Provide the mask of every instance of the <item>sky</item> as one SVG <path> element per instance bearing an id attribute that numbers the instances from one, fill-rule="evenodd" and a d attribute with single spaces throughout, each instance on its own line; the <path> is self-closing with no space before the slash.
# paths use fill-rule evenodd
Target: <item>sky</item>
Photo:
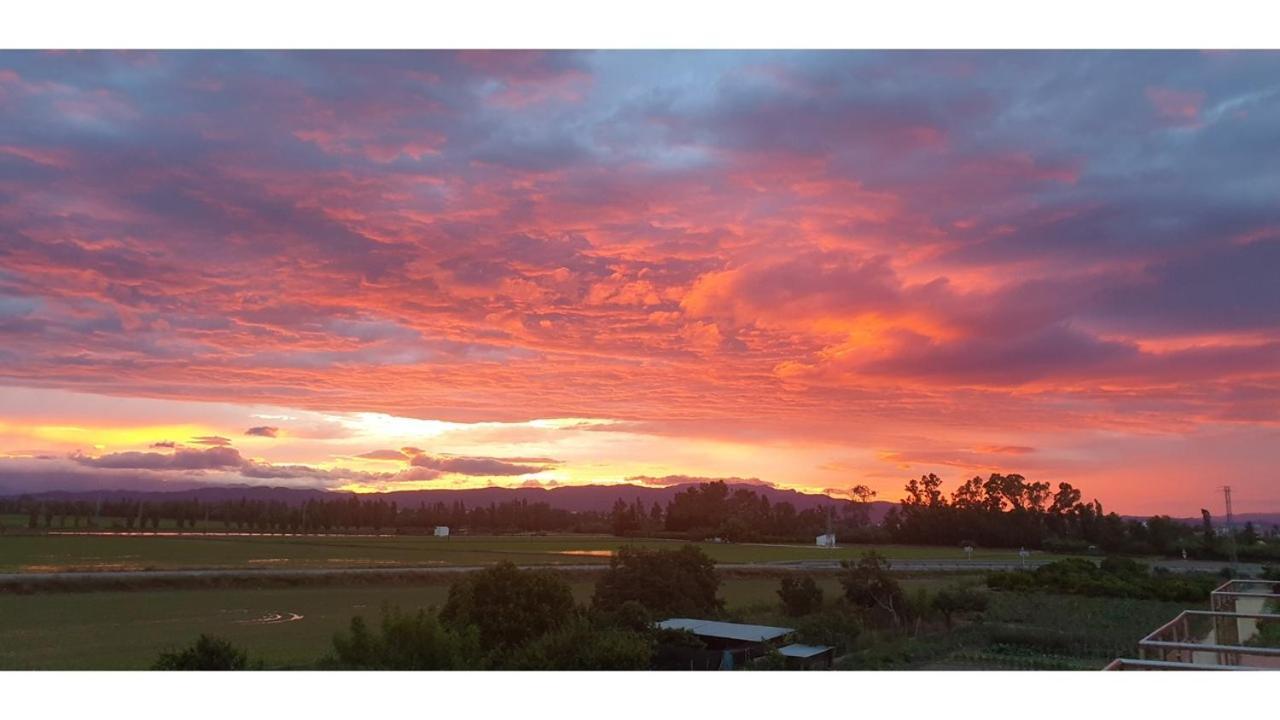
<path id="1" fill-rule="evenodd" d="M 1273 53 L 743 52 L 0 53 L 0 493 L 121 487 L 155 489 L 234 483 L 372 490 L 631 482 L 655 485 L 722 477 L 837 494 L 864 483 L 894 501 L 909 478 L 934 471 L 952 488 L 970 476 L 1015 471 L 1034 481 L 1071 482 L 1118 512 L 1191 514 L 1220 505 L 1219 485 L 1231 484 L 1237 512 L 1280 509 L 1280 175 L 1280 55 Z"/>

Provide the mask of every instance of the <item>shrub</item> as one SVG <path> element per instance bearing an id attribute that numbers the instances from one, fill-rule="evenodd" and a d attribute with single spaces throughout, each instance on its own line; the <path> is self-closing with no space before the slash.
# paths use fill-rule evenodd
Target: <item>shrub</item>
<path id="1" fill-rule="evenodd" d="M 614 627 L 594 627 L 584 617 L 578 617 L 558 629 L 540 637 L 512 653 L 501 669 L 522 670 L 641 670 L 649 668 L 654 652 L 654 640 L 650 634 Z"/>
<path id="2" fill-rule="evenodd" d="M 852 649 L 863 629 L 861 621 L 856 614 L 846 607 L 836 607 L 812 614 L 797 623 L 796 632 L 797 640 L 807 644 L 835 646 L 837 653 L 843 653 Z"/>
<path id="3" fill-rule="evenodd" d="M 1099 566 L 1082 559 L 1069 559 L 1047 564 L 1029 572 L 993 573 L 987 577 L 988 588 L 1021 592 L 1038 591 L 1101 597 L 1140 599 L 1155 599 L 1193 603 L 1205 601 L 1217 582 L 1209 575 L 1176 575 L 1165 572 L 1152 572 L 1145 566 L 1132 560 L 1120 558 L 1105 558 Z"/>
<path id="4" fill-rule="evenodd" d="M 656 617 L 687 616 L 703 616 L 717 613 L 724 603 L 717 595 L 720 581 L 712 560 L 701 550 L 691 545 L 686 545 L 677 550 L 653 550 L 631 546 L 623 546 L 611 560 L 609 568 L 596 584 L 592 603 L 595 609 L 610 613 L 629 601 L 639 603 Z"/>
<path id="5" fill-rule="evenodd" d="M 153 665 L 153 670 L 209 670 L 213 671 L 244 670 L 248 668 L 247 654 L 226 640 L 202 634 L 190 647 L 179 651 L 162 653 Z"/>
<path id="6" fill-rule="evenodd" d="M 954 616 L 969 613 L 979 613 L 985 611 L 988 605 L 988 599 L 986 595 L 975 589 L 967 587 L 958 586 L 942 589 L 933 597 L 932 604 L 933 608 L 943 615 L 947 627 L 951 628 Z"/>
<path id="7" fill-rule="evenodd" d="M 823 591 L 810 575 L 799 578 L 787 576 L 782 578 L 777 593 L 781 601 L 783 610 L 788 616 L 797 617 L 807 615 L 821 609 L 823 602 Z"/>
<path id="8" fill-rule="evenodd" d="M 483 664 L 477 631 L 471 627 L 455 630 L 442 626 L 432 614 L 422 611 L 409 615 L 392 608 L 384 608 L 378 632 L 371 632 L 361 616 L 352 618 L 348 632 L 334 635 L 332 654 L 321 660 L 321 667 L 333 669 L 366 670 L 431 670 L 480 669 Z"/>
<path id="9" fill-rule="evenodd" d="M 518 646 L 558 628 L 570 619 L 575 608 L 570 587 L 560 574 L 552 570 L 521 570 L 507 560 L 490 568 L 468 574 L 450 587 L 447 601 L 440 613 L 440 621 L 458 630 L 471 626 L 478 630 L 481 646 L 490 651 Z"/>

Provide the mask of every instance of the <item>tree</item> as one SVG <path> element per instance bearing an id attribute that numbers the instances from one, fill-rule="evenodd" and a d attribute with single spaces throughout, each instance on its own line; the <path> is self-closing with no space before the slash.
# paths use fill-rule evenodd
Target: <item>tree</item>
<path id="1" fill-rule="evenodd" d="M 403 614 L 397 608 L 385 607 L 378 632 L 371 631 L 361 616 L 352 617 L 347 634 L 339 633 L 334 636 L 332 653 L 320 661 L 321 667 L 332 669 L 363 670 L 435 670 L 480 669 L 484 666 L 477 629 L 470 626 L 458 629 L 448 628 L 439 623 L 434 615 L 421 610 L 414 614 Z"/>
<path id="2" fill-rule="evenodd" d="M 935 508 L 945 506 L 946 502 L 941 493 L 941 478 L 931 473 L 921 477 L 919 481 L 913 480 L 909 481 L 905 487 L 907 495 L 902 504 L 911 507 L 924 507 Z"/>
<path id="3" fill-rule="evenodd" d="M 952 627 L 953 617 L 959 614 L 985 611 L 988 604 L 988 597 L 979 591 L 968 587 L 959 586 L 941 589 L 933 598 L 931 603 L 933 608 L 941 613 L 948 629 Z"/>
<path id="4" fill-rule="evenodd" d="M 610 520 L 613 534 L 619 536 L 626 536 L 638 530 L 640 525 L 640 520 L 637 516 L 634 507 L 629 505 L 620 498 L 615 501 L 611 511 Z"/>
<path id="5" fill-rule="evenodd" d="M 801 578 L 791 577 L 782 577 L 777 593 L 781 601 L 784 612 L 789 616 L 796 617 L 807 615 L 821 609 L 823 602 L 823 592 L 811 576 L 805 576 Z"/>
<path id="6" fill-rule="evenodd" d="M 649 668 L 654 652 L 654 640 L 650 633 L 615 627 L 594 627 L 584 616 L 578 616 L 559 628 L 533 640 L 513 653 L 503 664 L 503 669 L 520 670 L 641 670 Z"/>
<path id="7" fill-rule="evenodd" d="M 552 570 L 521 570 L 509 561 L 503 561 L 487 569 L 470 573 L 451 586 L 446 603 L 440 613 L 440 620 L 456 629 L 472 626 L 478 630 L 481 644 L 486 650 L 495 651 L 522 645 L 531 639 L 556 629 L 568 621 L 574 610 L 574 603 L 570 587 L 560 574 Z"/>
<path id="8" fill-rule="evenodd" d="M 623 546 L 611 560 L 609 568 L 596 584 L 592 607 L 610 613 L 628 601 L 637 601 L 657 617 L 709 615 L 719 610 L 723 603 L 717 596 L 720 582 L 712 560 L 696 546 L 686 545 L 677 550 L 653 550 L 632 546 Z"/>
<path id="9" fill-rule="evenodd" d="M 870 503 L 878 493 L 864 484 L 860 484 L 853 487 L 850 491 L 850 495 L 854 500 L 851 504 L 850 514 L 853 518 L 855 525 L 864 526 L 870 522 Z"/>
<path id="10" fill-rule="evenodd" d="M 152 670 L 208 670 L 219 671 L 247 669 L 249 664 L 247 654 L 226 640 L 202 634 L 190 647 L 178 651 L 162 653 L 153 665 Z"/>
<path id="11" fill-rule="evenodd" d="M 873 551 L 865 553 L 855 565 L 847 561 L 841 561 L 841 565 L 845 572 L 840 581 L 844 589 L 846 599 L 853 605 L 869 610 L 878 610 L 886 614 L 895 625 L 901 622 L 905 599 L 900 584 L 890 575 L 888 560 Z"/>
<path id="12" fill-rule="evenodd" d="M 1252 521 L 1246 521 L 1243 531 L 1239 535 L 1239 544 L 1245 548 L 1251 548 L 1257 544 L 1259 540 L 1258 534 Z"/>
<path id="13" fill-rule="evenodd" d="M 1211 552 L 1215 550 L 1216 546 L 1216 536 L 1213 526 L 1210 512 L 1206 509 L 1201 508 L 1202 518 L 1202 525 L 1203 545 L 1206 550 Z"/>
<path id="14" fill-rule="evenodd" d="M 845 605 L 835 605 L 799 620 L 796 624 L 798 641 L 809 644 L 832 645 L 841 654 L 852 649 L 862 631 L 862 626 L 858 614 Z"/>

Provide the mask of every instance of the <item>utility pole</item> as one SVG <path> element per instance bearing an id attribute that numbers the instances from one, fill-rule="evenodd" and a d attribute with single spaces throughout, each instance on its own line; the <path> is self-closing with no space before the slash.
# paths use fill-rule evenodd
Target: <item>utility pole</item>
<path id="1" fill-rule="evenodd" d="M 1228 550 L 1232 568 L 1238 575 L 1238 558 L 1234 532 L 1234 526 L 1231 494 L 1232 489 L 1229 485 L 1225 485 L 1221 487 L 1224 495 L 1228 536 Z"/>

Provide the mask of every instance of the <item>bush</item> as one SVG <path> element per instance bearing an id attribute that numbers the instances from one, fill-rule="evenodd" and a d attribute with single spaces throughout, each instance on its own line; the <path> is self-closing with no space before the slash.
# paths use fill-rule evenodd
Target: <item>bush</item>
<path id="1" fill-rule="evenodd" d="M 846 607 L 837 607 L 807 616 L 796 625 L 796 636 L 798 641 L 807 644 L 834 646 L 838 655 L 852 649 L 863 629 L 861 621 L 855 612 Z"/>
<path id="2" fill-rule="evenodd" d="M 488 652 L 519 646 L 535 638 L 557 629 L 570 619 L 574 611 L 574 602 L 570 587 L 560 574 L 552 570 L 521 570 L 507 560 L 490 568 L 468 574 L 450 587 L 447 601 L 440 613 L 440 621 L 458 630 L 471 626 L 478 630 L 480 643 Z"/>
<path id="3" fill-rule="evenodd" d="M 957 586 L 942 589 L 933 597 L 932 604 L 933 608 L 943 615 L 947 627 L 951 628 L 954 616 L 969 613 L 979 613 L 985 611 L 988 605 L 988 597 L 974 588 Z"/>
<path id="4" fill-rule="evenodd" d="M 712 560 L 701 550 L 691 545 L 686 545 L 677 550 L 653 550 L 631 546 L 623 546 L 611 560 L 609 568 L 596 584 L 592 603 L 594 608 L 603 612 L 613 612 L 630 600 L 644 606 L 654 617 L 690 616 L 694 617 L 711 615 L 720 611 L 724 602 L 717 597 L 720 581 Z"/>
<path id="5" fill-rule="evenodd" d="M 1165 572 L 1152 572 L 1145 566 L 1132 560 L 1120 558 L 1105 558 L 1099 566 L 1082 559 L 1069 559 L 1047 564 L 1029 572 L 1006 572 L 989 574 L 986 585 L 992 589 L 1022 592 L 1038 591 L 1101 597 L 1164 600 L 1191 603 L 1203 602 L 1218 582 L 1210 575 L 1175 575 Z"/>
<path id="6" fill-rule="evenodd" d="M 190 647 L 179 651 L 162 653 L 153 665 L 153 670 L 208 670 L 213 671 L 244 670 L 248 668 L 247 654 L 226 640 L 202 634 Z"/>
<path id="7" fill-rule="evenodd" d="M 797 617 L 807 615 L 821 609 L 823 602 L 823 592 L 811 576 L 805 576 L 801 578 L 789 577 L 782 577 L 777 593 L 781 601 L 783 610 L 788 616 Z"/>
<path id="8" fill-rule="evenodd" d="M 371 632 L 361 616 L 353 617 L 347 634 L 338 633 L 333 637 L 333 653 L 320 661 L 321 667 L 332 669 L 365 670 L 435 670 L 480 669 L 483 665 L 477 630 L 470 627 L 454 630 L 442 626 L 433 615 L 421 610 L 412 615 L 404 614 L 393 608 L 384 608 L 379 632 Z"/>
<path id="9" fill-rule="evenodd" d="M 614 627 L 594 627 L 584 618 L 578 617 L 562 627 L 535 640 L 513 652 L 502 668 L 514 670 L 641 670 L 649 668 L 654 652 L 654 640 L 650 634 Z"/>

